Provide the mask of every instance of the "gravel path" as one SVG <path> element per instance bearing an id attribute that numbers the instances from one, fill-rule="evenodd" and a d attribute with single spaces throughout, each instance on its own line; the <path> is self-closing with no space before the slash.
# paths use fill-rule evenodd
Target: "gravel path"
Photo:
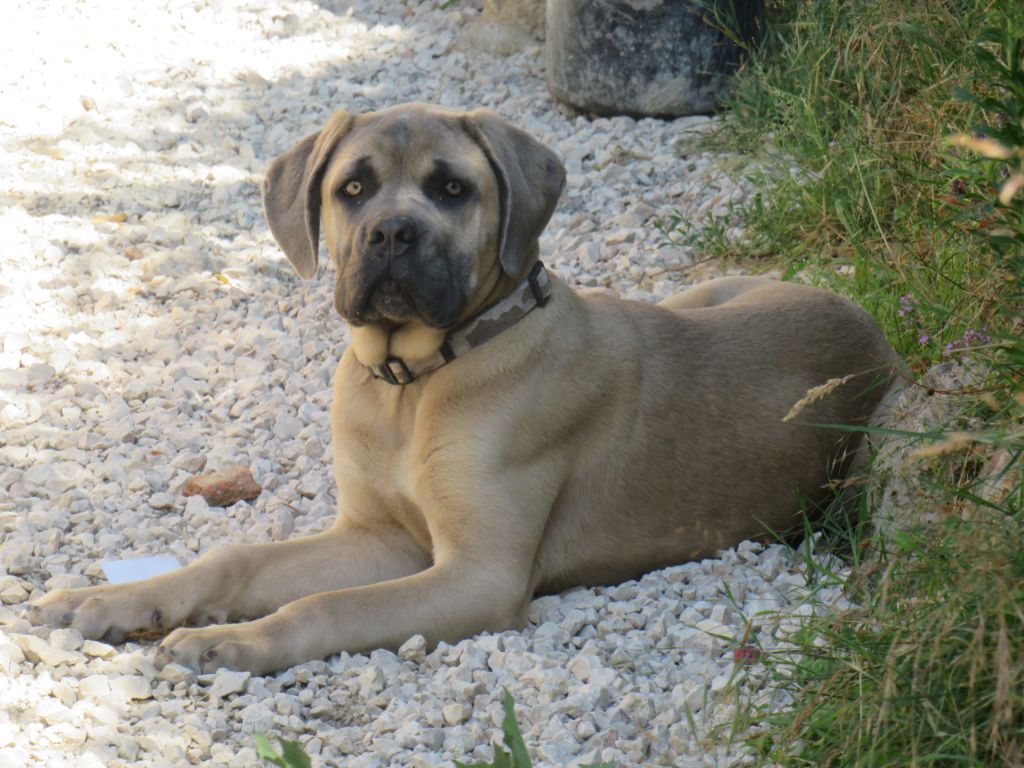
<path id="1" fill-rule="evenodd" d="M 606 761 L 632 765 L 734 765 L 745 758 L 722 740 L 742 695 L 773 696 L 757 686 L 764 667 L 734 661 L 746 640 L 771 650 L 795 620 L 771 614 L 804 612 L 805 577 L 785 549 L 747 544 L 713 559 L 652 573 L 638 582 L 536 600 L 525 632 L 476 638 L 426 654 L 415 637 L 400 652 L 337 657 L 264 678 L 226 672 L 197 679 L 172 668 L 158 676 L 150 663 L 153 643 L 85 644 L 75 631 L 33 629 L 22 617 L 26 603 L 52 588 L 96 583 L 103 559 L 170 552 L 186 562 L 222 542 L 281 539 L 316 532 L 330 524 L 336 497 L 328 451 L 329 382 L 348 333 L 330 308 L 331 273 L 301 283 L 271 240 L 260 211 L 258 186 L 267 161 L 319 126 L 336 106 L 358 111 L 414 100 L 494 108 L 559 151 L 570 173 L 565 197 L 542 241 L 543 258 L 568 281 L 647 300 L 673 292 L 694 278 L 686 248 L 660 248 L 652 220 L 678 209 L 694 221 L 745 195 L 707 156 L 689 149 L 704 117 L 671 122 L 567 118 L 547 98 L 538 44 L 498 57 L 472 3 L 370 1 L 199 0 L 158 3 L 88 0 L 43 3 L 15 0 L 0 33 L 0 264 L 0 550 L 0 766 L 101 766 L 258 765 L 250 734 L 263 731 L 302 742 L 317 765 L 430 766 L 488 758 L 500 731 L 502 686 L 516 696 L 523 733 L 539 767 Z M 181 484 L 193 473 L 232 464 L 248 465 L 265 490 L 257 500 L 222 509 L 180 495 Z"/>

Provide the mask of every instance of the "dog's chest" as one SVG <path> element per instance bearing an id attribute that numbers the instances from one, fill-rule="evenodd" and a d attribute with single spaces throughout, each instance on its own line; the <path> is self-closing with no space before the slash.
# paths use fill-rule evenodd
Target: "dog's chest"
<path id="1" fill-rule="evenodd" d="M 376 403 L 377 408 L 349 400 L 347 406 L 334 409 L 332 428 L 333 454 L 341 513 L 361 520 L 397 524 L 409 531 L 425 549 L 429 549 L 430 537 L 425 518 L 417 501 L 417 480 L 420 467 L 414 432 L 414 419 L 402 409 Z"/>

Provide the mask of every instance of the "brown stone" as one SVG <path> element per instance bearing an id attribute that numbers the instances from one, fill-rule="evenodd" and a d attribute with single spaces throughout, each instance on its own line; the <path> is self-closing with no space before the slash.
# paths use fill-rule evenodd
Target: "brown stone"
<path id="1" fill-rule="evenodd" d="M 228 506 L 240 500 L 248 500 L 256 498 L 262 490 L 261 486 L 257 483 L 248 468 L 238 466 L 221 471 L 208 472 L 188 479 L 183 486 L 184 496 L 202 495 L 210 506 Z"/>

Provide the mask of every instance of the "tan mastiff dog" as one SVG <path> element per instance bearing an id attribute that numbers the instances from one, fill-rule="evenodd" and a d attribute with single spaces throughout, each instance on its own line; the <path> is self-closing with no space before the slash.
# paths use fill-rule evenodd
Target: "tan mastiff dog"
<path id="1" fill-rule="evenodd" d="M 271 165 L 264 188 L 266 214 L 274 236 L 300 275 L 315 276 L 321 228 L 338 276 L 333 303 L 352 328 L 352 342 L 336 369 L 332 414 L 333 460 L 339 492 L 339 515 L 330 531 L 296 541 L 217 548 L 181 570 L 139 582 L 53 592 L 33 609 L 37 621 L 78 628 L 88 638 L 118 638 L 130 631 L 246 619 L 243 623 L 176 629 L 160 644 L 156 663 L 176 662 L 204 671 L 225 667 L 264 673 L 340 652 L 397 646 L 417 632 L 433 643 L 523 626 L 525 610 L 535 593 L 618 582 L 661 567 L 709 555 L 744 539 L 793 527 L 801 510 L 827 501 L 830 481 L 842 477 L 854 447 L 848 433 L 816 425 L 864 423 L 882 396 L 897 358 L 872 320 L 852 303 L 821 289 L 754 278 L 729 278 L 702 285 L 658 306 L 576 294 L 538 264 L 538 237 L 552 214 L 564 183 L 564 168 L 551 151 L 488 111 L 460 112 L 414 104 L 356 116 L 341 112 Z M 850 379 L 808 406 L 795 423 L 782 420 L 809 389 L 846 376 Z"/>

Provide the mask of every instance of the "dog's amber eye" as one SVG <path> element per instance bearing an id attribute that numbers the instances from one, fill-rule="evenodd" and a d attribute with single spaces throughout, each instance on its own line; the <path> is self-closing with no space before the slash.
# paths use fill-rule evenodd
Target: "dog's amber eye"
<path id="1" fill-rule="evenodd" d="M 362 183 L 356 180 L 352 180 L 345 184 L 343 188 L 344 194 L 349 197 L 355 197 L 361 194 L 363 188 Z"/>
<path id="2" fill-rule="evenodd" d="M 464 188 L 460 182 L 451 179 L 445 186 L 445 192 L 452 197 L 456 197 L 462 194 Z"/>

